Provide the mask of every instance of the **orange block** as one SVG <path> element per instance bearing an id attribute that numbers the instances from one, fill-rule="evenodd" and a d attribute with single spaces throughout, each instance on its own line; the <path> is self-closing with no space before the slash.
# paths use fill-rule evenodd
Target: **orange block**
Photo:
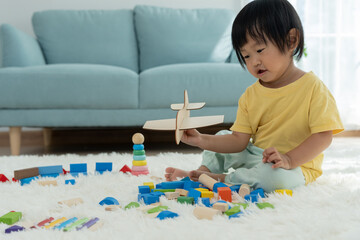
<path id="1" fill-rule="evenodd" d="M 231 189 L 228 187 L 221 187 L 217 189 L 218 191 L 218 198 L 228 202 L 232 202 L 232 200 Z"/>

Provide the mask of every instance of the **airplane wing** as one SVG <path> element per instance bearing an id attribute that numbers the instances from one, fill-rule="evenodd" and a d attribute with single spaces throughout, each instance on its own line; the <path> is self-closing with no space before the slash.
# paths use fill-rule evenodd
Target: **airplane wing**
<path id="1" fill-rule="evenodd" d="M 143 127 L 144 129 L 161 130 L 175 130 L 176 128 L 176 119 L 164 119 L 162 120 L 156 120 L 146 121 Z"/>
<path id="2" fill-rule="evenodd" d="M 223 123 L 224 119 L 224 115 L 218 115 L 214 116 L 207 116 L 195 117 L 191 117 L 184 119 L 180 127 L 180 130 L 191 129 L 203 127 Z"/>
<path id="3" fill-rule="evenodd" d="M 185 109 L 189 110 L 193 110 L 200 109 L 205 105 L 205 102 L 200 102 L 198 103 L 189 103 L 187 108 Z M 171 104 L 171 109 L 174 110 L 181 110 L 184 106 L 184 104 L 182 103 L 178 104 Z"/>

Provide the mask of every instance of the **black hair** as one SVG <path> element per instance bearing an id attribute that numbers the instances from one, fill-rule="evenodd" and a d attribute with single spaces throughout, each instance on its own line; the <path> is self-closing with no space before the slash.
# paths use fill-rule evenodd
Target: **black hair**
<path id="1" fill-rule="evenodd" d="M 296 60 L 300 60 L 303 54 L 304 48 L 304 33 L 301 21 L 296 11 L 290 3 L 286 0 L 254 0 L 245 6 L 239 13 L 233 22 L 232 31 L 232 44 L 241 65 L 245 68 L 245 60 L 239 51 L 248 41 L 247 36 L 248 36 L 259 42 L 264 42 L 266 45 L 267 39 L 277 46 L 282 53 L 286 52 L 286 48 L 290 47 L 290 42 L 288 36 L 289 31 L 293 28 L 297 29 L 299 36 L 299 41 L 297 46 L 292 55 L 296 56 Z"/>

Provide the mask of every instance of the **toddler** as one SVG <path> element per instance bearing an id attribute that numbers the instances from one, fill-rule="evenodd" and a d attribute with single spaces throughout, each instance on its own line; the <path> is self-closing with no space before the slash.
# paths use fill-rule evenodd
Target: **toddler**
<path id="1" fill-rule="evenodd" d="M 187 144 L 204 149 L 202 165 L 196 170 L 186 171 L 170 167 L 166 169 L 165 177 L 167 181 L 175 180 L 179 177 L 189 176 L 192 180 L 197 181 L 199 176 L 204 173 L 222 182 L 233 184 L 248 184 L 253 188 L 263 188 L 267 193 L 278 189 L 291 189 L 315 181 L 322 173 L 321 167 L 323 159 L 323 151 L 331 144 L 333 135 L 343 131 L 343 127 L 339 115 L 334 98 L 320 79 L 312 72 L 305 72 L 295 66 L 294 58 L 299 60 L 303 54 L 304 44 L 304 34 L 300 19 L 292 5 L 287 0 L 255 0 L 244 7 L 239 13 L 234 21 L 232 31 L 232 39 L 233 47 L 242 66 L 258 79 L 255 83 L 248 88 L 239 100 L 236 120 L 229 131 L 222 131 L 215 135 L 201 134 L 195 129 L 185 131 L 181 141 Z"/>

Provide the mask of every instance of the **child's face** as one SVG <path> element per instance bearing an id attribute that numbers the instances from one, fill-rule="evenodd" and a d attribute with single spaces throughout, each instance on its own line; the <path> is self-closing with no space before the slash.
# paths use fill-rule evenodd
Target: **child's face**
<path id="1" fill-rule="evenodd" d="M 245 60 L 245 63 L 249 72 L 255 77 L 261 80 L 265 86 L 278 85 L 277 83 L 283 83 L 285 79 L 283 78 L 288 74 L 284 74 L 290 69 L 288 68 L 293 66 L 292 53 L 291 49 L 285 51 L 285 53 L 281 52 L 278 47 L 268 40 L 266 44 L 263 42 L 259 42 L 249 37 L 248 36 L 248 41 L 241 49 L 241 54 Z"/>

